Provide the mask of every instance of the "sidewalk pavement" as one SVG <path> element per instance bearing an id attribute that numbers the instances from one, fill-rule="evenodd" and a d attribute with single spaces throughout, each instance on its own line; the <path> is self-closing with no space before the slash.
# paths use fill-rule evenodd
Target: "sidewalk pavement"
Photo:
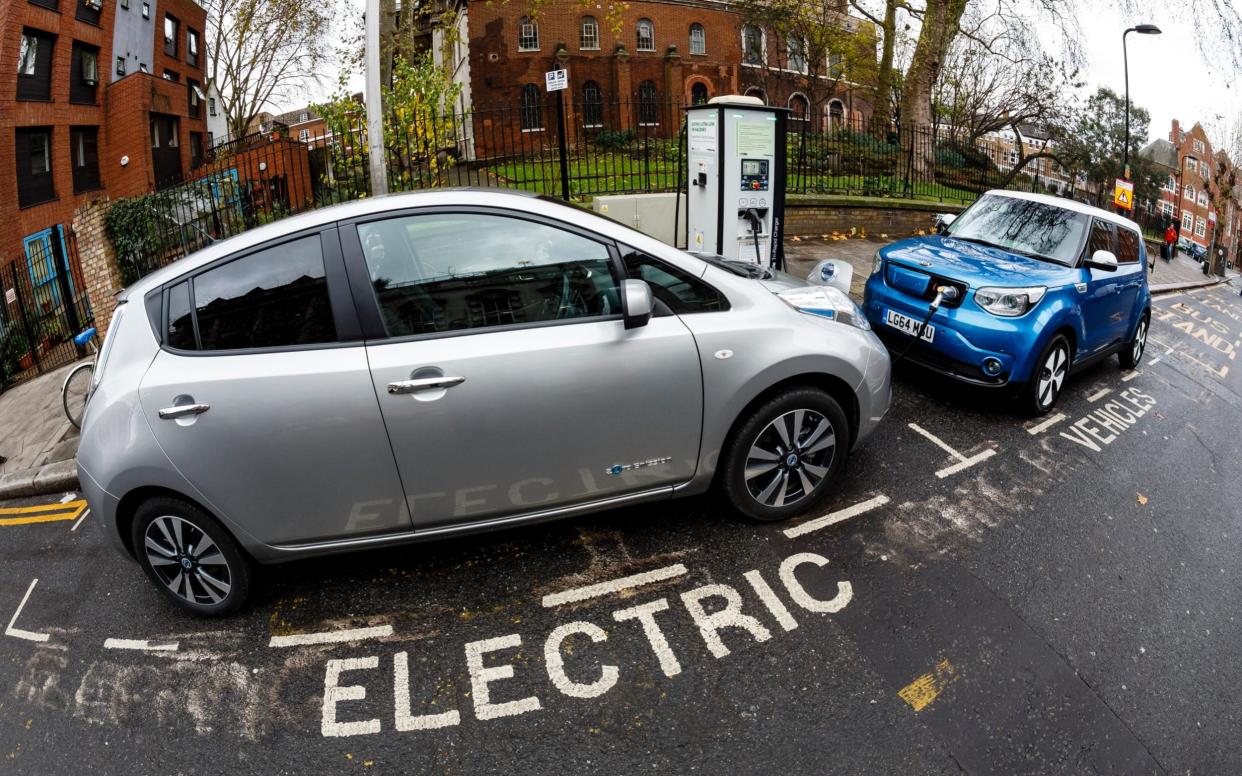
<path id="1" fill-rule="evenodd" d="M 64 379 L 72 364 L 0 393 L 0 455 L 7 459 L 0 466 L 0 499 L 57 492 L 78 487 L 75 457 L 78 439 L 77 432 L 64 415 L 60 391 Z"/>

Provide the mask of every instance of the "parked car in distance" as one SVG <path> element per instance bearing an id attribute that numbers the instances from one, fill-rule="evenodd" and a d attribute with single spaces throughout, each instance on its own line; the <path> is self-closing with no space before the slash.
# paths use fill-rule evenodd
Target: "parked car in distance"
<path id="1" fill-rule="evenodd" d="M 121 296 L 102 348 L 83 422 L 78 461 L 82 489 L 105 531 L 163 593 L 192 613 L 223 614 L 241 606 L 251 588 L 252 564 L 444 537 L 718 490 L 740 514 L 775 521 L 811 508 L 829 493 L 850 452 L 873 432 L 890 404 L 890 357 L 857 306 L 842 292 L 748 265 L 691 256 L 617 223 L 558 202 L 512 192 L 446 190 L 370 199 L 291 217 L 201 250 L 137 282 Z"/>
<path id="2" fill-rule="evenodd" d="M 864 310 L 881 337 L 915 363 L 969 384 L 1014 390 L 1027 412 L 1045 414 L 1055 405 L 1068 374 L 1115 353 L 1125 369 L 1140 364 L 1151 314 L 1145 248 L 1138 225 L 1128 219 L 1068 199 L 1008 191 L 989 191 L 937 234 L 900 241 L 878 250 L 865 290 Z M 943 303 L 929 315 L 929 304 L 942 292 Z"/>

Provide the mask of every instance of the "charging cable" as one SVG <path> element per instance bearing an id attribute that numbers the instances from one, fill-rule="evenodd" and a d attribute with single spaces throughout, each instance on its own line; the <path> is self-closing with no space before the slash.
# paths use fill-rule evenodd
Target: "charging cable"
<path id="1" fill-rule="evenodd" d="M 752 208 L 748 208 L 743 215 L 749 220 L 751 227 L 751 231 L 756 253 L 756 263 L 763 267 L 763 263 L 758 234 L 760 230 L 761 222 L 758 212 Z"/>
<path id="2" fill-rule="evenodd" d="M 920 324 L 914 336 L 897 357 L 891 362 L 895 367 L 908 353 L 916 342 L 920 340 L 926 327 L 943 302 L 956 302 L 960 296 L 960 290 L 953 286 L 944 285 L 936 287 L 936 295 L 931 303 L 927 314 Z"/>

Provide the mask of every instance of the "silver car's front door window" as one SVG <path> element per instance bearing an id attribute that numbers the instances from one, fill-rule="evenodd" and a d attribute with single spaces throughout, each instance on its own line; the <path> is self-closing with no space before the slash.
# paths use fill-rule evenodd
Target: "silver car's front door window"
<path id="1" fill-rule="evenodd" d="M 695 469 L 701 425 L 701 377 L 693 336 L 676 316 L 654 317 L 647 326 L 627 331 L 620 317 L 619 280 L 605 244 L 551 225 L 498 215 L 441 213 L 396 218 L 358 225 L 358 234 L 389 341 L 368 345 L 372 375 L 416 527 L 525 513 L 688 481 Z"/>

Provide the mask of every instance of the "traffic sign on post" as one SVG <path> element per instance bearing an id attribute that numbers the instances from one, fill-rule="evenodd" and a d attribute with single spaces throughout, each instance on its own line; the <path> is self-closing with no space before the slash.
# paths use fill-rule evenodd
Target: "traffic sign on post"
<path id="1" fill-rule="evenodd" d="M 1133 202 L 1134 186 L 1133 182 L 1117 178 L 1115 185 L 1114 204 L 1119 207 L 1129 210 L 1133 210 Z"/>
<path id="2" fill-rule="evenodd" d="M 564 90 L 568 88 L 567 72 L 564 68 L 545 72 L 546 88 L 546 92 L 551 92 Z"/>

